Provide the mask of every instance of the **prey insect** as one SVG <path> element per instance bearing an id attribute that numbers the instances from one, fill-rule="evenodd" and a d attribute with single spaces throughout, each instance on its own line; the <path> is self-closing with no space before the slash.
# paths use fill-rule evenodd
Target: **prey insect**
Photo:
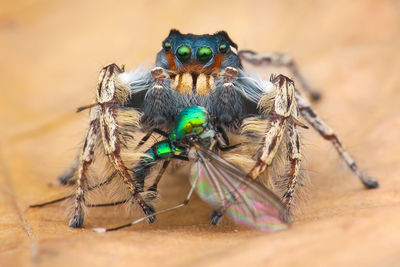
<path id="1" fill-rule="evenodd" d="M 292 80 L 282 75 L 272 75 L 269 81 L 256 74 L 252 74 L 243 67 L 242 62 L 247 62 L 254 65 L 268 65 L 283 66 L 290 69 L 295 80 L 313 99 L 319 99 L 319 94 L 311 88 L 299 71 L 296 64 L 290 57 L 278 54 L 258 54 L 249 50 L 237 51 L 238 47 L 224 31 L 206 35 L 183 34 L 173 29 L 162 43 L 162 48 L 157 55 L 155 66 L 150 70 L 140 68 L 130 72 L 126 72 L 115 64 L 104 67 L 100 72 L 95 103 L 91 105 L 89 127 L 82 149 L 74 164 L 59 178 L 62 183 L 76 181 L 76 187 L 74 211 L 69 223 L 70 227 L 81 227 L 84 221 L 85 193 L 92 178 L 88 171 L 95 162 L 95 155 L 103 154 L 111 171 L 116 173 L 117 179 L 125 184 L 130 195 L 132 204 L 138 205 L 150 222 L 154 221 L 152 214 L 156 211 L 145 199 L 140 179 L 136 178 L 129 165 L 131 160 L 124 158 L 124 152 L 134 148 L 129 144 L 136 139 L 137 133 L 156 128 L 168 132 L 175 121 L 178 113 L 183 109 L 190 106 L 203 106 L 210 115 L 218 119 L 220 126 L 227 133 L 252 144 L 240 155 L 244 160 L 237 161 L 239 166 L 248 159 L 253 161 L 248 175 L 254 179 L 259 179 L 264 174 L 271 171 L 271 185 L 281 185 L 280 193 L 282 201 L 288 210 L 291 208 L 298 183 L 301 183 L 301 143 L 298 132 L 300 127 L 306 127 L 299 119 L 304 118 L 325 140 L 330 141 L 341 157 L 351 170 L 367 188 L 377 188 L 378 182 L 361 171 L 356 163 L 343 146 L 334 132 L 313 109 L 305 96 L 295 86 Z M 276 160 L 280 156 L 283 160 Z"/>

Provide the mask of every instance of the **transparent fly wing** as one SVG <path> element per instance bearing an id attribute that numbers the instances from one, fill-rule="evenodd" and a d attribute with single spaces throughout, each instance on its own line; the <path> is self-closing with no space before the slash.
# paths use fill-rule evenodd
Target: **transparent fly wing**
<path id="1" fill-rule="evenodd" d="M 277 196 L 258 182 L 250 178 L 241 170 L 235 166 L 229 163 L 214 153 L 201 148 L 197 152 L 198 158 L 192 166 L 190 180 L 192 184 L 196 182 L 195 190 L 202 199 L 212 205 L 218 211 L 222 213 L 226 213 L 232 217 L 235 222 L 259 229 L 263 231 L 279 231 L 287 228 L 290 221 L 290 217 L 285 207 Z"/>

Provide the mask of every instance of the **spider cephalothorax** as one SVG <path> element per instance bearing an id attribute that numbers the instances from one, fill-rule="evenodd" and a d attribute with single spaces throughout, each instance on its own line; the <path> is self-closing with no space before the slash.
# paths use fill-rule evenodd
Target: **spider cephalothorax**
<path id="1" fill-rule="evenodd" d="M 240 60 L 237 55 L 237 46 L 230 38 L 226 32 L 222 31 L 216 33 L 212 35 L 207 34 L 203 35 L 183 34 L 176 30 L 171 30 L 169 36 L 162 42 L 162 49 L 157 55 L 156 65 L 165 69 L 171 70 L 177 74 L 181 74 L 186 73 L 194 75 L 198 75 L 202 73 L 208 75 L 212 74 L 217 75 L 221 69 L 228 67 L 240 68 L 241 66 Z"/>
<path id="2" fill-rule="evenodd" d="M 169 124 L 174 121 L 174 115 L 187 105 L 198 105 L 206 107 L 212 115 L 217 116 L 224 125 L 231 127 L 238 127 L 244 116 L 257 113 L 256 102 L 249 102 L 245 94 L 254 95 L 260 95 L 260 88 L 253 86 L 249 80 L 241 80 L 242 68 L 240 59 L 237 53 L 237 45 L 231 40 L 226 32 L 222 31 L 209 35 L 182 34 L 176 30 L 171 30 L 170 34 L 162 43 L 162 50 L 157 54 L 156 67 L 152 72 L 152 76 L 161 87 L 161 92 L 155 88 L 141 100 L 136 99 L 134 104 L 144 109 L 143 123 L 153 125 Z M 231 90 L 229 86 L 225 89 L 221 86 L 234 82 L 240 90 Z M 248 87 L 247 92 L 241 91 L 243 87 Z M 158 101 L 162 101 L 165 105 L 160 105 Z"/>
<path id="3" fill-rule="evenodd" d="M 292 80 L 282 75 L 272 75 L 270 80 L 265 80 L 258 75 L 250 74 L 242 67 L 241 60 L 256 65 L 269 64 L 288 67 L 299 84 L 314 100 L 319 98 L 319 94 L 311 89 L 307 82 L 300 74 L 293 60 L 282 54 L 258 54 L 249 50 L 237 51 L 237 45 L 231 40 L 226 32 L 221 31 L 211 35 L 182 34 L 176 30 L 171 30 L 170 34 L 163 42 L 154 67 L 149 71 L 140 68 L 130 72 L 125 72 L 115 64 L 104 67 L 100 73 L 97 91 L 96 103 L 92 106 L 89 127 L 81 153 L 74 166 L 61 176 L 60 181 L 65 182 L 76 176 L 77 188 L 74 213 L 70 221 L 70 227 L 81 227 L 84 218 L 85 192 L 92 190 L 88 185 L 88 169 L 93 163 L 95 150 L 104 152 L 111 167 L 112 177 L 116 176 L 126 184 L 130 198 L 129 202 L 139 205 L 150 222 L 154 221 L 154 209 L 149 198 L 144 197 L 146 189 L 157 193 L 157 184 L 162 174 L 157 175 L 156 182 L 150 188 L 146 188 L 142 179 L 132 169 L 132 163 L 129 158 L 124 158 L 122 152 L 134 150 L 129 140 L 139 140 L 138 133 L 149 132 L 141 141 L 146 141 L 154 131 L 163 134 L 161 129 L 169 131 L 180 111 L 190 106 L 202 106 L 218 123 L 216 129 L 227 142 L 225 130 L 229 133 L 234 133 L 244 140 L 249 148 L 244 156 L 253 160 L 248 176 L 256 180 L 265 170 L 274 167 L 274 157 L 283 151 L 284 167 L 280 169 L 275 179 L 286 177 L 283 181 L 273 180 L 273 183 L 283 183 L 284 191 L 281 202 L 289 209 L 291 205 L 300 174 L 301 154 L 301 144 L 298 133 L 298 127 L 307 128 L 300 120 L 301 116 L 324 138 L 332 143 L 344 161 L 367 188 L 374 188 L 378 186 L 377 182 L 359 170 L 355 162 L 343 146 L 331 128 L 320 118 L 303 95 L 295 86 Z M 169 161 L 162 166 L 167 166 Z"/>

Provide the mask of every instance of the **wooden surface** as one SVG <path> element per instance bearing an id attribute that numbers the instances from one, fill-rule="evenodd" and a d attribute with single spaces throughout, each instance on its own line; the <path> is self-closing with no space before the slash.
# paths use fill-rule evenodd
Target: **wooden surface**
<path id="1" fill-rule="evenodd" d="M 400 259 L 400 109 L 399 105 L 400 95 L 400 1 L 394 1 L 191 1 L 95 1 L 91 2 L 67 1 L 20 0 L 0 2 L 0 266 L 244 266 L 396 266 Z M 133 219 L 136 215 L 128 216 L 110 209 L 92 211 L 84 229 L 69 229 L 64 204 L 36 210 L 27 210 L 27 205 L 65 194 L 70 188 L 48 186 L 71 161 L 84 135 L 88 119 L 86 113 L 74 114 L 75 107 L 90 103 L 93 98 L 97 75 L 101 67 L 112 62 L 126 65 L 127 70 L 136 67 L 144 61 L 153 62 L 163 40 L 172 26 L 184 32 L 209 33 L 224 29 L 242 49 L 283 52 L 294 56 L 309 81 L 323 93 L 323 100 L 316 105 L 316 109 L 336 131 L 363 169 L 380 181 L 381 188 L 367 191 L 339 160 L 335 150 L 311 130 L 303 133 L 306 160 L 304 164 L 312 179 L 309 199 L 304 202 L 291 229 L 283 232 L 268 234 L 235 226 L 227 220 L 215 228 L 208 225 L 209 208 L 196 198 L 189 207 L 159 217 L 154 225 L 141 224 L 131 228 L 101 235 L 90 231 L 91 227 L 116 225 Z M 162 201 L 156 207 L 164 207 L 182 200 L 187 190 L 187 180 L 170 176 L 162 180 Z"/>

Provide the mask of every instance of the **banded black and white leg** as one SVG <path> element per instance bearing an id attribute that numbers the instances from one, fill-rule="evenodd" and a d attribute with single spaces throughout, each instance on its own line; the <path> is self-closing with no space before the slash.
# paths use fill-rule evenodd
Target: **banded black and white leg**
<path id="1" fill-rule="evenodd" d="M 276 87 L 276 93 L 273 108 L 269 114 L 269 119 L 266 128 L 260 155 L 259 156 L 255 165 L 250 171 L 249 176 L 255 179 L 265 170 L 271 165 L 281 143 L 284 135 L 288 135 L 288 158 L 290 162 L 291 168 L 289 175 L 289 180 L 287 186 L 287 190 L 283 196 L 283 201 L 289 211 L 291 205 L 297 182 L 300 170 L 301 157 L 299 137 L 297 131 L 297 125 L 301 125 L 297 120 L 297 108 L 295 98 L 295 89 L 293 81 L 282 75 L 277 76 L 271 76 L 271 81 Z M 264 106 L 269 100 L 261 98 L 259 104 L 262 111 Z M 267 98 L 270 96 L 266 95 L 263 97 Z"/>
<path id="2" fill-rule="evenodd" d="M 260 155 L 257 160 L 257 162 L 251 170 L 249 174 L 250 177 L 255 178 L 259 176 L 268 166 L 270 166 L 281 143 L 287 123 L 291 116 L 292 109 L 295 104 L 294 93 L 294 84 L 290 79 L 282 75 L 275 76 L 277 77 L 272 76 L 270 81 L 276 85 L 276 94 L 273 107 L 269 114 L 269 119 L 266 128 Z M 265 95 L 260 99 L 259 104 L 262 111 L 263 109 L 263 105 L 269 100 L 263 99 L 270 96 Z"/>
<path id="3" fill-rule="evenodd" d="M 115 169 L 122 178 L 124 182 L 127 186 L 131 194 L 133 201 L 138 204 L 146 215 L 150 215 L 155 212 L 154 208 L 146 202 L 139 193 L 135 182 L 128 170 L 120 155 L 120 145 L 117 118 L 117 106 L 126 100 L 122 96 L 128 97 L 129 93 L 117 91 L 121 89 L 115 87 L 114 80 L 116 76 L 123 71 L 117 65 L 112 64 L 103 68 L 100 73 L 97 88 L 97 106 L 91 109 L 91 119 L 89 128 L 79 160 L 77 177 L 77 185 L 74 210 L 69 225 L 74 228 L 82 226 L 84 218 L 84 210 L 85 200 L 84 195 L 87 185 L 87 171 L 93 160 L 94 151 L 97 143 L 100 138 L 104 152 Z M 149 216 L 149 222 L 155 221 L 155 216 Z"/>
<path id="4" fill-rule="evenodd" d="M 301 147 L 296 123 L 290 122 L 288 124 L 287 131 L 288 139 L 287 144 L 288 154 L 288 158 L 290 165 L 290 169 L 289 178 L 286 191 L 283 196 L 283 201 L 286 206 L 289 210 L 292 204 L 295 191 L 300 171 L 302 157 L 301 152 Z"/>
<path id="5" fill-rule="evenodd" d="M 77 185 L 75 196 L 75 204 L 73 214 L 70 220 L 69 225 L 74 228 L 79 227 L 83 224 L 84 218 L 84 210 L 85 198 L 84 194 L 86 190 L 87 184 L 87 170 L 93 160 L 94 152 L 99 135 L 99 120 L 98 118 L 99 108 L 95 108 L 91 110 L 90 122 L 89 127 L 82 150 L 79 158 L 78 167 L 78 177 L 76 181 Z"/>
<path id="6" fill-rule="evenodd" d="M 371 189 L 379 187 L 379 182 L 359 170 L 358 166 L 353 158 L 343 146 L 338 137 L 325 121 L 317 114 L 311 106 L 308 100 L 296 89 L 295 94 L 296 101 L 301 115 L 306 121 L 326 140 L 332 143 L 335 148 L 340 156 L 345 162 L 353 173 L 357 176 L 366 188 Z"/>
<path id="7" fill-rule="evenodd" d="M 301 86 L 310 96 L 312 100 L 317 101 L 321 98 L 321 94 L 317 90 L 313 89 L 309 83 L 300 72 L 298 67 L 295 61 L 289 56 L 284 54 L 278 53 L 257 53 L 253 51 L 249 50 L 242 50 L 237 53 L 241 59 L 250 63 L 257 66 L 264 65 L 270 65 L 279 67 L 282 66 L 287 68 L 290 70 L 296 81 L 298 81 Z"/>

